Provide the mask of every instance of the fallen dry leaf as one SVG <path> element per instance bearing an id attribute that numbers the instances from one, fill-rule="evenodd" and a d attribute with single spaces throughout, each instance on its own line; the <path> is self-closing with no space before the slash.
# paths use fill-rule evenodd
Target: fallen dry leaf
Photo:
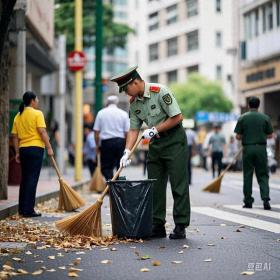
<path id="1" fill-rule="evenodd" d="M 239 228 L 235 231 L 237 232 L 241 232 L 241 230 Z"/>
<path id="2" fill-rule="evenodd" d="M 22 259 L 20 258 L 15 257 L 11 259 L 13 259 L 13 260 L 18 262 L 22 262 Z"/>
<path id="3" fill-rule="evenodd" d="M 69 270 L 69 272 L 79 272 L 84 270 L 82 269 L 77 268 L 73 267 L 70 267 Z"/>
<path id="4" fill-rule="evenodd" d="M 153 266 L 160 266 L 161 264 L 161 262 L 157 260 L 153 260 L 152 263 Z"/>
<path id="5" fill-rule="evenodd" d="M 183 254 L 185 252 L 182 250 L 177 253 L 179 254 Z"/>
<path id="6" fill-rule="evenodd" d="M 113 262 L 110 260 L 102 260 L 101 263 L 104 264 L 111 264 Z"/>
<path id="7" fill-rule="evenodd" d="M 62 266 L 58 267 L 59 269 L 64 270 L 66 269 L 66 266 Z"/>
<path id="8" fill-rule="evenodd" d="M 143 257 L 142 255 L 140 259 L 143 260 L 151 259 L 152 258 L 148 255 L 144 255 Z"/>
<path id="9" fill-rule="evenodd" d="M 78 258 L 74 260 L 73 263 L 75 266 L 79 265 L 81 261 L 81 258 Z"/>
<path id="10" fill-rule="evenodd" d="M 28 272 L 26 270 L 22 269 L 17 269 L 17 272 L 21 274 L 28 274 Z"/>
<path id="11" fill-rule="evenodd" d="M 50 269 L 45 271 L 49 272 L 55 272 L 57 270 L 53 269 Z"/>
<path id="12" fill-rule="evenodd" d="M 228 226 L 225 224 L 220 224 L 220 226 Z"/>
<path id="13" fill-rule="evenodd" d="M 180 264 L 184 262 L 180 261 L 175 260 L 170 263 L 176 264 Z"/>
<path id="14" fill-rule="evenodd" d="M 77 255 L 85 254 L 85 252 L 83 251 L 79 251 L 81 252 L 76 252 Z"/>
<path id="15" fill-rule="evenodd" d="M 181 247 L 185 249 L 189 248 L 189 246 L 185 244 L 186 245 L 184 245 Z"/>
<path id="16" fill-rule="evenodd" d="M 216 245 L 212 243 L 208 243 L 208 246 L 214 246 Z"/>
<path id="17" fill-rule="evenodd" d="M 117 251 L 117 249 L 116 248 L 112 248 L 109 250 L 113 251 Z"/>
<path id="18" fill-rule="evenodd" d="M 36 260 L 35 263 L 43 263 L 45 261 L 41 260 Z"/>
<path id="19" fill-rule="evenodd" d="M 39 270 L 35 271 L 32 273 L 30 274 L 35 275 L 39 275 L 43 273 L 43 270 Z"/>
<path id="20" fill-rule="evenodd" d="M 244 275 L 249 275 L 247 276 L 252 275 L 256 273 L 253 271 L 244 271 L 239 274 Z"/>
<path id="21" fill-rule="evenodd" d="M 48 256 L 48 259 L 54 260 L 55 258 L 55 256 Z"/>
<path id="22" fill-rule="evenodd" d="M 70 277 L 79 277 L 79 275 L 75 272 L 69 272 L 68 275 Z"/>
<path id="23" fill-rule="evenodd" d="M 29 251 L 28 251 L 24 254 L 28 255 L 32 255 L 33 253 Z"/>
<path id="24" fill-rule="evenodd" d="M 205 262 L 212 262 L 212 259 L 210 258 L 208 259 L 202 260 Z"/>
<path id="25" fill-rule="evenodd" d="M 149 272 L 151 270 L 147 268 L 141 268 L 140 271 L 143 272 Z"/>

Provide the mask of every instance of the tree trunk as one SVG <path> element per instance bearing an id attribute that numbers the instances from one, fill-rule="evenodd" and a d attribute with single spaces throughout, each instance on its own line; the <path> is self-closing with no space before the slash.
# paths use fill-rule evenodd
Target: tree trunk
<path id="1" fill-rule="evenodd" d="M 0 137 L 0 199 L 7 199 L 8 197 L 7 191 L 8 175 L 8 153 L 9 149 L 8 145 L 9 131 L 9 101 L 8 78 L 8 67 L 9 63 L 8 54 L 8 43 L 5 43 L 4 46 L 2 59 L 0 63 L 0 122 L 0 132 L 1 130 Z"/>
<path id="2" fill-rule="evenodd" d="M 0 199 L 7 199 L 8 197 L 7 187 L 8 179 L 8 153 L 9 149 L 8 145 L 9 131 L 9 86 L 8 82 L 9 52 L 9 43 L 7 39 L 8 29 L 10 21 L 12 16 L 13 10 L 16 0 L 0 0 Z"/>

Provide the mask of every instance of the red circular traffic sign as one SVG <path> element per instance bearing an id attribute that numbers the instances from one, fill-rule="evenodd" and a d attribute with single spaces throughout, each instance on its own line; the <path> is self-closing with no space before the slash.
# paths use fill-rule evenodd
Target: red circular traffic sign
<path id="1" fill-rule="evenodd" d="M 81 51 L 73 51 L 69 53 L 67 61 L 68 66 L 71 71 L 78 71 L 82 69 L 83 69 L 86 64 L 87 60 L 86 59 L 85 53 Z"/>

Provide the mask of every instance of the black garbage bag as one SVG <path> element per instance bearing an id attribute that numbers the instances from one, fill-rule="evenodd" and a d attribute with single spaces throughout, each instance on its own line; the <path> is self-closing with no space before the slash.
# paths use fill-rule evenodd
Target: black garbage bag
<path id="1" fill-rule="evenodd" d="M 152 209 L 153 205 L 152 188 L 154 180 L 131 181 L 123 180 L 109 181 L 110 191 L 111 208 L 112 228 L 113 234 L 121 238 L 146 238 L 151 236 L 152 228 Z"/>

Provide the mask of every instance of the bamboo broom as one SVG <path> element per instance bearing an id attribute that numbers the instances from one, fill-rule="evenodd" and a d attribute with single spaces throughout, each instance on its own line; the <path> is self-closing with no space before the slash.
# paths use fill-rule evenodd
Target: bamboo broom
<path id="1" fill-rule="evenodd" d="M 106 187 L 100 196 L 94 204 L 83 211 L 73 216 L 67 217 L 63 219 L 56 222 L 56 226 L 60 231 L 69 233 L 71 235 L 80 235 L 100 237 L 102 236 L 102 228 L 101 211 L 101 207 L 104 198 L 109 189 L 108 183 Z M 137 140 L 137 141 L 133 147 L 129 156 L 129 160 L 140 142 L 142 137 Z M 111 180 L 114 181 L 117 179 L 121 172 L 123 167 L 121 165 Z"/>
<path id="2" fill-rule="evenodd" d="M 91 182 L 90 180 L 90 185 L 89 187 L 90 191 L 95 191 L 99 193 L 100 193 L 105 190 L 106 184 L 105 180 L 102 174 L 100 166 L 101 166 L 100 161 L 100 155 L 98 155 L 97 160 L 97 166 L 92 177 Z"/>
<path id="3" fill-rule="evenodd" d="M 57 174 L 60 187 L 59 199 L 58 210 L 72 211 L 86 204 L 85 203 L 85 202 L 81 197 L 72 187 L 68 185 L 62 177 L 56 162 L 53 156 L 51 156 L 52 163 Z"/>
<path id="4" fill-rule="evenodd" d="M 203 189 L 203 191 L 215 193 L 219 193 L 220 192 L 221 182 L 225 174 L 229 169 L 240 154 L 242 152 L 243 148 L 240 148 L 236 155 L 234 157 L 232 161 L 233 162 L 230 162 L 222 173 L 215 179 Z"/>

